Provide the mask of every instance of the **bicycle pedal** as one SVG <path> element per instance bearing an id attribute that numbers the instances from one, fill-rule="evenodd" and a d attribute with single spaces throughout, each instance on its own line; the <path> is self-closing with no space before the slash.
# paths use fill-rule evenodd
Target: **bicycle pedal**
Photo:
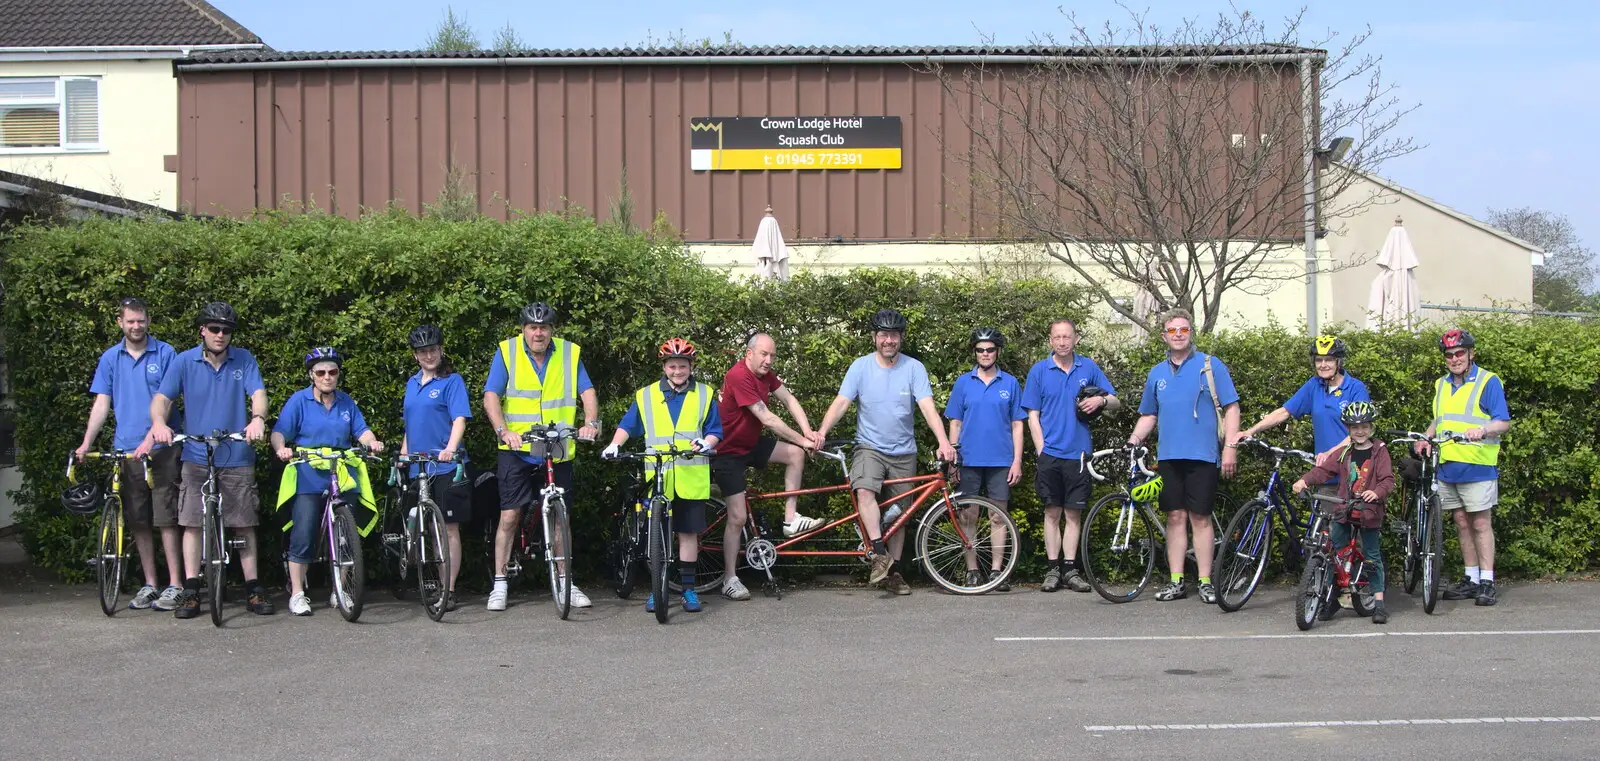
<path id="1" fill-rule="evenodd" d="M 241 550 L 245 548 L 246 542 L 243 538 L 237 537 L 226 539 L 226 544 L 229 549 Z"/>

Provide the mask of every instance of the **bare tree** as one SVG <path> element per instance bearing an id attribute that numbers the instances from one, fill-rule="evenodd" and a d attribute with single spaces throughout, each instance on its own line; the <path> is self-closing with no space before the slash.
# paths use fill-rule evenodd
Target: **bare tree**
<path id="1" fill-rule="evenodd" d="M 1148 328 L 1153 317 L 1135 308 L 1129 289 L 1150 292 L 1160 310 L 1179 306 L 1200 315 L 1200 330 L 1212 331 L 1229 294 L 1260 295 L 1305 275 L 1303 249 L 1308 173 L 1315 172 L 1322 184 L 1323 216 L 1352 212 L 1336 202 L 1352 179 L 1416 148 L 1411 140 L 1394 134 L 1407 108 L 1382 78 L 1378 58 L 1361 53 L 1370 29 L 1326 50 L 1333 37 L 1301 45 L 1301 16 L 1290 17 L 1276 32 L 1246 11 L 1220 16 L 1211 25 L 1189 20 L 1168 31 L 1129 11 L 1130 25 L 1089 29 L 1069 13 L 1066 40 L 1045 36 L 1034 43 L 1043 54 L 1035 63 L 932 67 L 962 118 L 961 136 L 941 135 L 947 150 L 970 169 L 970 188 L 995 235 L 1034 241 L 1043 253 L 1062 262 L 1113 310 Z M 1358 172 L 1318 172 L 1303 161 L 1307 131 L 1301 107 L 1308 90 L 1313 102 L 1312 147 L 1328 145 L 1332 137 L 1351 135 L 1357 140 L 1339 164 Z M 1311 69 L 1310 88 L 1303 88 L 1301 66 Z"/>
<path id="2" fill-rule="evenodd" d="M 476 32 L 468 23 L 465 14 L 459 17 L 453 12 L 453 7 L 447 6 L 446 13 L 424 44 L 424 50 L 436 52 L 450 52 L 471 51 L 480 49 L 480 42 Z"/>
<path id="3" fill-rule="evenodd" d="M 1569 219 L 1565 215 L 1525 207 L 1512 209 L 1489 209 L 1488 217 L 1489 224 L 1540 247 L 1545 253 L 1545 264 L 1534 269 L 1533 292 L 1534 303 L 1545 310 L 1568 311 L 1590 308 L 1595 294 L 1594 280 L 1596 276 L 1595 253 L 1584 245 Z"/>

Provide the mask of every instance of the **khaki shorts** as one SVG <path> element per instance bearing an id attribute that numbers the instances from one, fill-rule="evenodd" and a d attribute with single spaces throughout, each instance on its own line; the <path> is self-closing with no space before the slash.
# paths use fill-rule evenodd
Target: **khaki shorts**
<path id="1" fill-rule="evenodd" d="M 181 446 L 170 446 L 152 452 L 148 460 L 154 487 L 146 485 L 144 466 L 136 461 L 122 461 L 121 485 L 124 513 L 130 526 L 172 527 L 178 525 L 177 507 L 180 477 Z"/>
<path id="2" fill-rule="evenodd" d="M 891 479 L 908 478 L 916 475 L 916 454 L 896 455 L 887 455 L 872 449 L 858 447 L 852 452 L 849 478 L 853 490 L 867 490 L 878 494 L 882 502 L 910 489 L 913 484 L 896 484 L 885 489 L 883 482 Z"/>
<path id="3" fill-rule="evenodd" d="M 1468 513 L 1481 512 L 1492 508 L 1498 503 L 1498 479 L 1494 480 L 1460 483 L 1439 483 L 1439 491 L 1440 505 L 1443 510 L 1464 509 Z"/>
<path id="4" fill-rule="evenodd" d="M 259 524 L 259 501 L 253 465 L 217 469 L 218 490 L 222 501 L 222 519 L 224 527 L 235 528 L 255 527 Z M 203 519 L 202 487 L 207 479 L 206 466 L 184 461 L 182 468 L 179 508 L 179 525 L 192 528 L 201 527 Z"/>

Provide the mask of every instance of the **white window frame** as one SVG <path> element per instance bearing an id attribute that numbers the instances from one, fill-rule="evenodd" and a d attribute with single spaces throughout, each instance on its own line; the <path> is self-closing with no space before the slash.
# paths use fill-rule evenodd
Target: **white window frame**
<path id="1" fill-rule="evenodd" d="M 0 155 L 36 155 L 102 153 L 108 152 L 105 143 L 103 93 L 103 78 L 98 76 L 65 75 L 54 77 L 0 77 L 3 82 L 33 83 L 50 82 L 54 84 L 55 94 L 52 100 L 37 99 L 32 101 L 8 101 L 4 105 L 23 105 L 55 106 L 58 110 L 59 146 L 11 147 L 0 145 Z M 96 82 L 96 132 L 98 143 L 66 143 L 68 118 L 66 111 L 66 82 L 83 80 Z"/>

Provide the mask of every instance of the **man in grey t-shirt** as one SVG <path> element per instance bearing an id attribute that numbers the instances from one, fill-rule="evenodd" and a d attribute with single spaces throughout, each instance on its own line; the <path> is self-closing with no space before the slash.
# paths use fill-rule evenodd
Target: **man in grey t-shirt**
<path id="1" fill-rule="evenodd" d="M 868 558 L 871 564 L 869 583 L 887 582 L 887 589 L 900 596 L 912 592 L 900 572 L 891 572 L 891 563 L 901 559 L 905 532 L 896 532 L 885 546 L 880 523 L 879 492 L 886 491 L 891 499 L 906 490 L 906 485 L 892 485 L 885 489 L 883 481 L 914 476 L 916 471 L 916 442 L 914 436 L 914 409 L 919 409 L 938 442 L 938 457 L 952 463 L 957 456 L 942 427 L 925 367 L 918 360 L 899 354 L 907 321 L 897 310 L 885 309 L 875 314 L 871 322 L 876 352 L 854 360 L 837 395 L 817 430 L 824 438 L 854 402 L 858 403 L 856 447 L 851 459 L 850 480 L 856 503 L 870 543 Z"/>

